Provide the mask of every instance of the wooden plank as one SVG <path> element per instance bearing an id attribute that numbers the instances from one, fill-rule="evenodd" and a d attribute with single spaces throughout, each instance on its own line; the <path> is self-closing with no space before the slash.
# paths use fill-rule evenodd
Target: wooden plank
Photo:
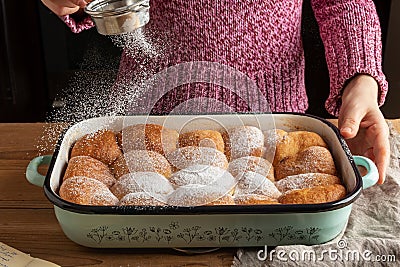
<path id="1" fill-rule="evenodd" d="M 48 124 L 40 123 L 26 123 L 22 124 L 16 123 L 7 123 L 5 124 L 0 124 L 0 207 L 9 209 L 12 208 L 18 209 L 25 208 L 30 208 L 34 209 L 41 208 L 52 208 L 52 204 L 47 199 L 44 195 L 43 189 L 29 183 L 25 178 L 26 168 L 30 160 L 39 155 L 40 146 L 38 145 L 40 140 L 45 133 L 45 129 L 49 127 Z M 52 153 L 55 144 L 51 144 L 49 148 L 41 150 L 44 153 Z M 39 172 L 45 175 L 48 167 L 40 167 Z"/>
<path id="2" fill-rule="evenodd" d="M 395 119 L 397 120 L 390 120 L 390 121 L 394 128 L 399 134 L 400 132 L 400 119 Z"/>
<path id="3" fill-rule="evenodd" d="M 52 206 L 44 194 L 43 188 L 33 185 L 28 182 L 25 177 L 25 172 L 28 161 L 20 161 L 17 165 L 9 165 L 5 169 L 1 163 L 0 166 L 0 207 L 9 208 L 48 208 Z M 24 162 L 24 164 L 20 163 Z M 16 166 L 14 170 L 14 166 Z"/>
<path id="4" fill-rule="evenodd" d="M 26 153 L 39 152 L 41 149 L 45 152 L 49 152 L 53 151 L 55 145 L 62 131 L 65 127 L 65 124 L 28 123 L 0 123 L 0 159 L 3 159 L 9 152 L 11 156 L 20 153 Z M 26 156 L 22 159 L 27 159 L 31 158 Z"/>

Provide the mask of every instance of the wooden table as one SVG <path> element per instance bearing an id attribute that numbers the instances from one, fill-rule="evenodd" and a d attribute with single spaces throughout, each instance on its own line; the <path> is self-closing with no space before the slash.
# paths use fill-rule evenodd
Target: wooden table
<path id="1" fill-rule="evenodd" d="M 231 266 L 236 249 L 232 248 L 223 248 L 211 253 L 196 255 L 184 255 L 171 249 L 94 249 L 83 247 L 72 242 L 64 235 L 55 217 L 53 207 L 44 195 L 43 190 L 27 182 L 25 176 L 25 169 L 30 160 L 39 154 L 52 154 L 56 137 L 60 134 L 60 128 L 51 132 L 54 140 L 47 141 L 49 132 L 44 132 L 45 124 L 41 123 L 23 124 L 0 124 L 0 241 L 32 256 L 48 260 L 63 266 L 105 266 L 109 267 L 155 266 Z M 391 121 L 400 133 L 400 119 Z M 43 147 L 48 141 L 47 148 Z"/>

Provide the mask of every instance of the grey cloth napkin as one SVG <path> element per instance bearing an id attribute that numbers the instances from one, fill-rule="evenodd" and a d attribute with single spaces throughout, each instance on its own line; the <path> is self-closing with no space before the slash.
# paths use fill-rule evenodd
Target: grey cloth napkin
<path id="1" fill-rule="evenodd" d="M 391 150 L 391 159 L 385 183 L 381 185 L 376 185 L 363 191 L 360 197 L 354 202 L 348 224 L 342 233 L 335 239 L 325 244 L 309 246 L 299 245 L 277 246 L 265 253 L 265 248 L 242 248 L 238 250 L 233 262 L 233 267 L 246 266 L 320 266 L 400 266 L 400 134 L 396 133 L 389 121 Z"/>

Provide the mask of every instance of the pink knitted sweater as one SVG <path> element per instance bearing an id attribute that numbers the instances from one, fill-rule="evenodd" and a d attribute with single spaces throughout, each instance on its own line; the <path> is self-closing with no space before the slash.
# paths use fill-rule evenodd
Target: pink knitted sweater
<path id="1" fill-rule="evenodd" d="M 172 90 L 165 90 L 166 94 L 154 106 L 154 110 L 160 112 L 169 112 L 180 103 L 185 103 L 192 98 L 215 99 L 236 111 L 246 111 L 252 109 L 241 96 L 239 97 L 228 88 L 216 85 L 215 81 L 226 80 L 229 73 L 200 68 L 192 62 L 200 61 L 215 62 L 229 66 L 245 74 L 256 83 L 260 94 L 246 96 L 250 99 L 265 97 L 269 104 L 271 111 L 305 112 L 308 107 L 304 76 L 304 56 L 301 38 L 301 26 L 302 0 L 283 1 L 279 0 L 168 0 L 151 0 L 150 21 L 143 30 L 151 36 L 160 35 L 153 41 L 164 40 L 159 45 L 164 45 L 163 56 L 147 56 L 142 53 L 123 53 L 116 84 L 123 85 L 128 83 L 142 72 L 151 69 L 154 73 L 183 62 L 184 75 L 200 75 L 195 79 L 204 81 L 208 79 L 209 83 L 197 83 L 181 85 L 174 82 L 174 76 L 168 76 L 168 88 L 176 87 Z M 375 78 L 379 85 L 379 105 L 383 104 L 388 87 L 381 65 L 381 34 L 379 22 L 373 1 L 368 0 L 313 0 L 312 5 L 325 48 L 326 59 L 330 76 L 330 93 L 325 105 L 327 111 L 334 115 L 338 115 L 341 102 L 341 93 L 346 81 L 358 73 L 368 74 Z M 66 15 L 63 20 L 76 32 L 95 26 L 89 18 L 79 22 Z M 213 106 L 211 102 L 206 108 L 210 111 L 218 111 L 218 104 Z M 237 84 L 232 87 L 247 86 L 242 84 Z M 140 101 L 146 106 L 146 101 Z"/>

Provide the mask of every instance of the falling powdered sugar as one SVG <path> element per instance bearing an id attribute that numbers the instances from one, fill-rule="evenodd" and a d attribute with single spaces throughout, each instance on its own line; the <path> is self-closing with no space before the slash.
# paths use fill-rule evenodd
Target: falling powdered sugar
<path id="1" fill-rule="evenodd" d="M 114 102 L 120 106 L 124 106 L 124 115 L 137 114 L 147 114 L 151 112 L 152 107 L 152 90 L 154 86 L 156 74 L 160 69 L 162 64 L 167 61 L 164 57 L 165 51 L 170 45 L 165 36 L 158 32 L 156 33 L 149 30 L 145 26 L 130 32 L 119 35 L 109 36 L 114 45 L 123 49 L 123 64 L 132 64 L 132 69 L 127 69 L 125 65 L 124 70 L 129 78 L 119 77 L 118 82 L 115 86 L 117 93 Z"/>
<path id="2" fill-rule="evenodd" d="M 125 79 L 125 77 L 117 77 L 117 71 L 118 65 L 113 63 L 108 66 L 104 60 L 105 55 L 94 46 L 86 51 L 82 65 L 83 69 L 78 71 L 70 78 L 68 86 L 63 90 L 62 94 L 58 96 L 63 105 L 53 110 L 48 116 L 48 120 L 51 121 L 76 123 L 94 117 L 125 115 L 131 113 L 129 110 L 136 106 L 141 102 L 141 98 L 146 96 L 146 91 L 150 86 L 147 81 L 154 75 L 154 71 L 148 67 L 148 63 L 155 58 L 160 56 L 162 52 L 161 46 L 156 44 L 155 37 L 141 28 L 132 32 L 119 35 L 110 36 L 112 43 L 117 47 L 122 49 L 124 53 L 128 55 L 134 60 L 138 60 L 138 65 L 133 76 L 133 80 Z"/>
<path id="3" fill-rule="evenodd" d="M 162 54 L 164 43 L 164 39 L 148 32 L 145 33 L 143 29 L 139 28 L 133 32 L 121 35 L 110 36 L 112 43 L 119 48 L 123 49 L 125 53 L 132 57 L 133 60 L 141 58 L 132 80 L 126 79 L 120 77 L 116 81 L 119 58 L 112 58 L 100 48 L 93 45 L 87 46 L 91 48 L 85 51 L 84 57 L 80 67 L 68 80 L 68 85 L 57 95 L 54 107 L 47 115 L 46 122 L 51 122 L 50 124 L 46 124 L 43 133 L 43 137 L 39 139 L 37 147 L 40 154 L 45 154 L 54 148 L 54 144 L 57 140 L 61 132 L 69 126 L 90 118 L 107 116 L 130 115 L 134 109 L 138 110 L 142 99 L 146 96 L 150 86 L 148 83 L 149 77 L 154 76 L 154 70 L 148 66 L 150 61 Z M 53 122 L 61 122 L 66 123 L 61 125 L 54 125 Z M 145 114 L 148 108 L 146 107 L 142 113 Z M 138 115 L 141 112 L 133 112 Z"/>
<path id="4" fill-rule="evenodd" d="M 139 28 L 131 32 L 118 35 L 114 35 L 110 36 L 113 43 L 118 47 L 122 47 L 127 52 L 133 56 L 139 53 L 144 53 L 150 56 L 158 56 L 161 50 L 159 47 L 152 42 L 150 37 L 144 32 L 142 28 Z"/>

